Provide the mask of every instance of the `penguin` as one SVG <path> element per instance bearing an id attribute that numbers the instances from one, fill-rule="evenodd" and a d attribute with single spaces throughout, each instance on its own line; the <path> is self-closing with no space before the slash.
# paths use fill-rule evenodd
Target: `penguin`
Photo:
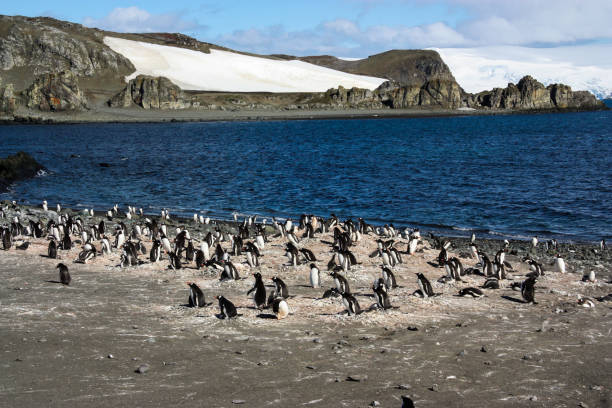
<path id="1" fill-rule="evenodd" d="M 196 283 L 192 282 L 186 282 L 190 289 L 189 300 L 189 307 L 203 307 L 208 305 L 205 302 L 204 294 L 200 288 Z"/>
<path id="2" fill-rule="evenodd" d="M 79 253 L 77 260 L 74 262 L 77 262 L 87 264 L 87 262 L 96 256 L 96 252 L 94 248 L 90 249 L 85 249 Z"/>
<path id="3" fill-rule="evenodd" d="M 481 252 L 477 252 L 480 256 L 481 261 L 483 270 L 483 274 L 485 277 L 492 276 L 493 274 L 493 265 L 492 263 L 485 253 Z"/>
<path id="4" fill-rule="evenodd" d="M 223 270 L 221 274 L 220 280 L 223 281 L 232 280 L 236 280 L 240 279 L 238 272 L 235 266 L 231 261 L 227 260 L 228 261 L 220 261 L 222 265 Z"/>
<path id="5" fill-rule="evenodd" d="M 247 296 L 253 293 L 253 298 L 256 308 L 260 310 L 264 308 L 266 304 L 266 290 L 260 273 L 255 273 L 254 275 L 255 281 L 253 287 L 247 292 Z"/>
<path id="6" fill-rule="evenodd" d="M 103 235 L 101 240 L 102 242 L 102 253 L 108 255 L 112 254 L 111 253 L 111 247 L 110 243 L 106 237 L 104 236 Z"/>
<path id="7" fill-rule="evenodd" d="M 521 285 L 521 292 L 522 296 L 526 303 L 530 303 L 537 304 L 535 301 L 535 288 L 536 278 L 532 276 L 525 280 Z"/>
<path id="8" fill-rule="evenodd" d="M 532 248 L 537 248 L 538 243 L 538 239 L 537 236 L 533 236 L 535 237 L 532 237 L 531 244 Z"/>
<path id="9" fill-rule="evenodd" d="M 316 265 L 312 262 L 310 265 L 310 276 L 309 274 L 310 279 L 310 283 L 311 287 L 315 288 L 319 288 L 320 286 L 320 272 Z"/>
<path id="10" fill-rule="evenodd" d="M 382 277 L 384 281 L 384 283 L 387 289 L 393 289 L 398 287 L 395 276 L 394 275 L 392 271 L 388 268 L 384 266 L 382 268 Z"/>
<path id="11" fill-rule="evenodd" d="M 402 400 L 402 404 L 401 408 L 415 408 L 415 406 L 413 400 L 408 396 L 401 395 Z"/>
<path id="12" fill-rule="evenodd" d="M 3 235 L 2 234 L 3 249 L 5 250 L 9 250 L 13 244 L 12 235 L 8 230 L 9 229 L 5 229 Z"/>
<path id="13" fill-rule="evenodd" d="M 156 262 L 160 261 L 161 257 L 161 243 L 158 239 L 154 239 L 152 245 L 150 252 L 149 258 L 151 262 Z"/>
<path id="14" fill-rule="evenodd" d="M 71 277 L 69 273 L 68 267 L 62 263 L 58 263 L 60 264 L 57 264 L 56 268 L 59 268 L 59 272 L 60 282 L 65 285 L 70 285 L 71 279 Z"/>
<path id="15" fill-rule="evenodd" d="M 416 252 L 417 247 L 418 243 L 418 238 L 414 237 L 412 237 L 409 239 L 407 251 L 409 255 L 414 255 Z"/>
<path id="16" fill-rule="evenodd" d="M 46 200 L 44 200 L 42 204 L 42 207 L 43 211 L 47 212 L 48 210 L 48 205 Z"/>
<path id="17" fill-rule="evenodd" d="M 182 267 L 180 259 L 174 252 L 170 252 L 169 254 L 170 262 L 169 268 L 171 269 L 178 270 Z"/>
<path id="18" fill-rule="evenodd" d="M 583 282 L 589 282 L 594 283 L 596 280 L 595 271 L 593 270 L 592 269 L 589 273 L 584 275 L 582 279 Z"/>
<path id="19" fill-rule="evenodd" d="M 197 250 L 195 254 L 195 258 L 196 268 L 199 269 L 205 266 L 206 261 L 205 258 L 203 251 L 199 250 Z"/>
<path id="20" fill-rule="evenodd" d="M 287 303 L 285 299 L 281 297 L 276 297 L 272 302 L 272 306 L 273 312 L 278 320 L 280 320 L 286 318 L 289 313 L 289 308 Z"/>
<path id="21" fill-rule="evenodd" d="M 602 252 L 606 250 L 607 248 L 606 242 L 605 239 L 601 239 L 600 244 L 599 242 L 600 249 Z"/>
<path id="22" fill-rule="evenodd" d="M 304 248 L 303 248 L 299 250 L 304 256 L 307 262 L 316 262 L 317 260 L 314 254 L 311 250 Z"/>
<path id="23" fill-rule="evenodd" d="M 473 231 L 471 235 L 470 242 L 471 244 L 475 243 L 476 237 L 475 233 Z"/>
<path id="24" fill-rule="evenodd" d="M 377 306 L 379 309 L 386 310 L 392 308 L 388 296 L 387 290 L 384 282 L 382 278 L 379 278 L 378 284 L 373 286 L 373 290 L 375 294 L 377 301 Z"/>
<path id="25" fill-rule="evenodd" d="M 30 242 L 26 241 L 21 244 L 16 246 L 16 249 L 21 250 L 27 250 L 30 244 Z"/>
<path id="26" fill-rule="evenodd" d="M 593 299 L 586 297 L 580 297 L 577 301 L 578 305 L 579 305 L 585 308 L 594 308 L 595 306 Z"/>
<path id="27" fill-rule="evenodd" d="M 566 267 L 565 262 L 561 255 L 562 254 L 557 254 L 557 255 L 554 261 L 554 264 L 557 272 L 564 273 L 566 273 Z"/>
<path id="28" fill-rule="evenodd" d="M 354 315 L 360 314 L 361 313 L 361 309 L 357 300 L 352 294 L 348 293 L 342 293 L 342 297 L 343 303 L 349 316 Z"/>
<path id="29" fill-rule="evenodd" d="M 205 240 L 200 243 L 200 250 L 203 252 L 204 256 L 204 260 L 207 261 L 210 259 L 210 254 L 209 247 L 210 249 L 208 242 Z"/>
<path id="30" fill-rule="evenodd" d="M 330 275 L 334 280 L 336 287 L 336 288 L 340 294 L 350 293 L 350 288 L 347 279 L 343 276 L 338 273 L 335 270 L 330 273 Z"/>
<path id="31" fill-rule="evenodd" d="M 72 242 L 68 232 L 66 231 L 62 240 L 62 249 L 65 250 L 70 250 L 72 247 Z"/>
<path id="32" fill-rule="evenodd" d="M 219 304 L 220 314 L 219 316 L 223 319 L 237 317 L 238 315 L 236 308 L 232 302 L 222 296 L 215 296 L 215 299 L 217 299 Z"/>
<path id="33" fill-rule="evenodd" d="M 480 289 L 472 287 L 466 287 L 468 288 L 464 288 L 459 291 L 458 296 L 471 296 L 474 298 L 479 298 L 484 296 L 484 294 Z"/>
<path id="34" fill-rule="evenodd" d="M 434 293 L 431 284 L 427 278 L 421 273 L 416 273 L 417 277 L 418 283 L 421 293 L 422 293 L 424 298 L 434 296 Z"/>
<path id="35" fill-rule="evenodd" d="M 286 300 L 289 296 L 288 289 L 286 285 L 282 279 L 276 276 L 270 279 L 274 282 L 274 283 L 277 296 L 281 297 Z"/>
<path id="36" fill-rule="evenodd" d="M 56 259 L 57 257 L 57 244 L 55 240 L 53 239 L 51 239 L 48 246 L 48 256 L 49 258 Z"/>
<path id="37" fill-rule="evenodd" d="M 494 276 L 489 276 L 491 277 L 487 277 L 485 282 L 482 287 L 482 288 L 489 289 L 498 289 L 500 288 L 499 284 L 499 280 L 498 278 Z"/>
<path id="38" fill-rule="evenodd" d="M 460 261 L 457 257 L 451 257 L 448 262 L 453 266 L 455 273 L 455 279 L 457 280 L 461 280 L 460 277 L 465 275 L 464 267 Z"/>

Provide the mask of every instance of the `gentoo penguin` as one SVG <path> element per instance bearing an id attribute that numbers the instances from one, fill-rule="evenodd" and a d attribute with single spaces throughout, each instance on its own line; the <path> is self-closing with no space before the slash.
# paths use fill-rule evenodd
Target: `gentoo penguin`
<path id="1" fill-rule="evenodd" d="M 330 273 L 330 275 L 334 280 L 336 287 L 336 288 L 340 294 L 350 293 L 350 288 L 347 279 L 343 276 L 338 273 L 335 270 Z"/>
<path id="2" fill-rule="evenodd" d="M 236 280 L 240 279 L 238 272 L 235 266 L 231 261 L 227 260 L 227 261 L 224 260 L 219 262 L 223 263 L 222 264 L 223 270 L 221 274 L 220 280 L 222 281 L 231 280 Z"/>
<path id="3" fill-rule="evenodd" d="M 247 292 L 247 296 L 253 293 L 253 298 L 256 308 L 260 310 L 264 308 L 266 304 L 266 291 L 265 286 L 263 282 L 261 274 L 257 272 L 253 275 L 255 280 L 253 287 Z"/>
<path id="4" fill-rule="evenodd" d="M 96 251 L 93 247 L 92 249 L 85 249 L 79 253 L 77 260 L 74 262 L 77 262 L 87 264 L 87 262 L 96 256 Z"/>
<path id="5" fill-rule="evenodd" d="M 499 279 L 495 276 L 490 276 L 488 277 L 487 277 L 485 282 L 482 287 L 482 288 L 489 289 L 498 289 L 500 288 L 499 283 Z"/>
<path id="6" fill-rule="evenodd" d="M 537 236 L 534 236 L 531 241 L 531 244 L 533 248 L 536 248 L 538 244 L 538 240 Z"/>
<path id="7" fill-rule="evenodd" d="M 111 253 L 111 247 L 110 243 L 106 237 L 104 236 L 103 235 L 101 239 L 102 245 L 102 254 L 110 255 Z"/>
<path id="8" fill-rule="evenodd" d="M 557 254 L 557 255 L 554 262 L 555 267 L 557 272 L 564 273 L 566 272 L 566 266 L 564 260 L 561 255 L 562 254 Z"/>
<path id="9" fill-rule="evenodd" d="M 179 257 L 174 252 L 170 252 L 169 254 L 170 262 L 169 268 L 172 269 L 177 270 L 181 269 L 182 265 Z"/>
<path id="10" fill-rule="evenodd" d="M 482 252 L 477 252 L 480 256 L 483 272 L 484 277 L 492 276 L 494 272 L 493 269 L 493 265 L 487 255 Z"/>
<path id="11" fill-rule="evenodd" d="M 536 278 L 532 276 L 525 280 L 521 285 L 521 292 L 522 296 L 526 303 L 530 303 L 537 304 L 534 299 Z"/>
<path id="12" fill-rule="evenodd" d="M 472 233 L 471 236 L 470 242 L 473 244 L 474 242 L 475 244 L 476 237 L 475 233 Z"/>
<path id="13" fill-rule="evenodd" d="M 274 283 L 277 296 L 287 299 L 289 297 L 288 290 L 287 286 L 281 278 L 275 276 L 275 277 L 271 278 L 271 279 Z"/>
<path id="14" fill-rule="evenodd" d="M 51 239 L 48 246 L 48 257 L 54 259 L 58 258 L 57 257 L 57 244 L 55 240 L 56 239 Z"/>
<path id="15" fill-rule="evenodd" d="M 156 262 L 160 261 L 161 257 L 161 243 L 158 239 L 154 239 L 152 245 L 152 247 L 150 251 L 150 255 L 149 257 L 151 262 Z"/>
<path id="16" fill-rule="evenodd" d="M 312 262 L 310 265 L 310 283 L 311 287 L 315 288 L 319 288 L 320 286 L 320 272 L 316 265 Z"/>
<path id="17" fill-rule="evenodd" d="M 5 229 L 3 234 L 2 236 L 3 248 L 4 250 L 8 250 L 11 248 L 12 244 L 12 235 L 8 229 Z"/>
<path id="18" fill-rule="evenodd" d="M 306 248 L 303 248 L 299 250 L 304 256 L 307 262 L 316 262 L 317 260 L 313 252 L 310 250 Z"/>
<path id="19" fill-rule="evenodd" d="M 591 298 L 585 297 L 579 297 L 578 302 L 577 300 L 578 305 L 579 305 L 586 308 L 593 308 L 595 307 L 595 303 L 594 302 Z"/>
<path id="20" fill-rule="evenodd" d="M 424 298 L 431 297 L 429 296 L 434 296 L 434 293 L 431 284 L 427 278 L 421 273 L 416 273 L 419 287 L 422 294 Z"/>
<path id="21" fill-rule="evenodd" d="M 413 400 L 408 396 L 403 395 L 402 397 L 401 395 L 402 400 L 402 404 L 401 408 L 415 408 L 415 406 Z"/>
<path id="22" fill-rule="evenodd" d="M 232 318 L 238 316 L 236 308 L 232 302 L 222 296 L 215 296 L 219 303 L 220 312 L 219 316 L 223 319 L 228 318 Z"/>
<path id="23" fill-rule="evenodd" d="M 354 296 L 349 293 L 342 293 L 342 297 L 343 303 L 347 311 L 349 316 L 352 315 L 360 314 L 361 313 L 361 309 L 357 300 Z"/>
<path id="24" fill-rule="evenodd" d="M 48 210 L 48 205 L 46 200 L 44 200 L 42 204 L 42 207 L 43 211 L 47 212 Z"/>
<path id="25" fill-rule="evenodd" d="M 589 282 L 594 283 L 596 280 L 595 271 L 593 270 L 592 269 L 589 273 L 589 274 L 584 275 L 582 279 L 583 282 Z"/>
<path id="26" fill-rule="evenodd" d="M 474 298 L 479 298 L 484 296 L 484 294 L 480 289 L 472 287 L 466 287 L 468 288 L 464 288 L 459 291 L 458 296 L 471 296 Z"/>
<path id="27" fill-rule="evenodd" d="M 59 268 L 59 272 L 60 282 L 65 285 L 69 285 L 71 281 L 71 277 L 69 273 L 68 267 L 62 263 L 58 263 L 60 264 L 57 264 L 56 268 Z"/>
<path id="28" fill-rule="evenodd" d="M 72 247 L 72 241 L 69 235 L 69 233 L 67 230 L 64 234 L 62 241 L 62 249 L 65 250 L 70 250 Z"/>
<path id="29" fill-rule="evenodd" d="M 205 266 L 206 261 L 205 258 L 203 251 L 202 251 L 198 249 L 195 254 L 195 258 L 196 268 L 199 269 Z"/>
<path id="30" fill-rule="evenodd" d="M 416 252 L 417 247 L 418 243 L 418 238 L 414 237 L 410 237 L 408 244 L 408 246 L 407 251 L 409 255 L 414 255 Z"/>
<path id="31" fill-rule="evenodd" d="M 606 242 L 605 239 L 602 239 L 599 244 L 600 248 L 600 249 L 602 252 L 606 250 L 607 248 Z"/>
<path id="32" fill-rule="evenodd" d="M 58 203 L 56 207 L 58 215 L 61 211 L 61 205 Z"/>
<path id="33" fill-rule="evenodd" d="M 398 287 L 395 276 L 394 275 L 392 271 L 388 268 L 384 266 L 382 266 L 382 277 L 384 281 L 384 283 L 387 289 L 393 289 Z"/>
<path id="34" fill-rule="evenodd" d="M 375 294 L 377 301 L 377 305 L 379 309 L 386 310 L 392 308 L 388 296 L 387 290 L 384 282 L 382 278 L 379 278 L 378 284 L 373 286 L 373 290 Z"/>
<path id="35" fill-rule="evenodd" d="M 272 302 L 272 306 L 273 312 L 278 320 L 284 319 L 289 313 L 289 308 L 287 303 L 285 299 L 281 297 L 276 297 Z"/>
<path id="36" fill-rule="evenodd" d="M 204 294 L 197 284 L 193 282 L 186 282 L 190 289 L 189 300 L 189 307 L 203 307 L 208 305 L 205 302 Z"/>

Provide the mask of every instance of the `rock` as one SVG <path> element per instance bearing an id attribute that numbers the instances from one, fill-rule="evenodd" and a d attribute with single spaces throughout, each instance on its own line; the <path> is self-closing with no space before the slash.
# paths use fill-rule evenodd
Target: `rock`
<path id="1" fill-rule="evenodd" d="M 36 78 L 32 84 L 24 91 L 25 103 L 27 107 L 44 111 L 87 110 L 87 103 L 86 99 L 79 88 L 76 76 L 70 71 L 63 71 L 58 73 L 52 73 L 44 74 Z"/>
<path id="2" fill-rule="evenodd" d="M 439 387 L 438 384 L 433 384 L 430 388 L 429 386 L 429 390 L 434 392 L 438 392 L 439 391 Z"/>
<path id="3" fill-rule="evenodd" d="M 529 396 L 529 400 L 535 402 L 539 399 L 535 396 L 531 396 L 530 398 Z"/>
<path id="4" fill-rule="evenodd" d="M 366 375 L 351 375 L 346 378 L 346 381 L 357 382 L 363 382 L 367 380 L 368 376 Z"/>
<path id="5" fill-rule="evenodd" d="M 150 366 L 148 364 L 145 364 L 141 365 L 134 371 L 139 374 L 143 374 L 147 372 L 149 370 Z"/>
<path id="6" fill-rule="evenodd" d="M 401 384 L 396 387 L 396 388 L 402 390 L 410 390 L 412 387 L 410 385 L 406 384 Z"/>
<path id="7" fill-rule="evenodd" d="M 3 88 L 0 80 L 0 113 L 12 114 L 15 110 L 16 106 L 16 100 L 14 94 L 14 89 L 13 84 L 6 84 Z"/>
<path id="8" fill-rule="evenodd" d="M 483 345 L 480 350 L 481 352 L 485 353 L 487 352 L 487 348 Z"/>
<path id="9" fill-rule="evenodd" d="M 0 160 L 0 191 L 2 191 L 8 187 L 11 183 L 36 176 L 40 170 L 47 170 L 26 152 L 19 152 L 18 153 Z"/>
<path id="10" fill-rule="evenodd" d="M 583 402 L 579 402 L 578 405 L 578 407 L 583 408 L 589 408 L 587 404 Z"/>
<path id="11" fill-rule="evenodd" d="M 136 106 L 146 109 L 184 109 L 190 107 L 190 103 L 185 101 L 185 96 L 180 88 L 165 77 L 156 77 L 140 75 L 130 81 L 122 91 L 109 100 L 108 106 L 118 108 L 126 108 Z"/>
<path id="12" fill-rule="evenodd" d="M 232 404 L 238 405 L 243 404 L 247 403 L 246 402 L 245 400 L 241 400 L 235 399 L 237 400 L 232 400 Z"/>

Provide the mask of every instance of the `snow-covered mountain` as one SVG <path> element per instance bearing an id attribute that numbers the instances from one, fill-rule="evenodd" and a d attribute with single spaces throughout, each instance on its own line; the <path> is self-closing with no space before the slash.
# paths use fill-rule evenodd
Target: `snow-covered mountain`
<path id="1" fill-rule="evenodd" d="M 240 92 L 323 92 L 331 88 L 336 88 L 340 85 L 346 88 L 356 87 L 374 90 L 386 79 L 351 74 L 296 60 L 289 61 L 252 56 L 231 52 L 213 49 L 208 54 L 188 49 L 154 44 L 111 37 L 105 37 L 103 42 L 114 51 L 129 59 L 137 70 L 125 79 L 130 80 L 138 75 L 165 76 L 184 90 Z"/>
<path id="2" fill-rule="evenodd" d="M 509 81 L 515 83 L 525 75 L 530 75 L 546 85 L 554 83 L 563 83 L 571 86 L 573 90 L 589 90 L 600 99 L 612 97 L 612 44 L 601 44 L 597 45 L 571 46 L 548 48 L 534 48 L 511 46 L 483 47 L 479 48 L 449 48 L 435 49 L 450 68 L 458 83 L 468 92 L 474 93 L 496 87 L 506 87 Z"/>

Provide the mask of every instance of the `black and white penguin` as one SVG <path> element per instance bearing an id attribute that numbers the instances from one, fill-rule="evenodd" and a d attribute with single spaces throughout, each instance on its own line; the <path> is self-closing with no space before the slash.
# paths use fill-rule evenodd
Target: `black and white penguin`
<path id="1" fill-rule="evenodd" d="M 535 288 L 536 278 L 533 276 L 525 280 L 521 285 L 521 292 L 522 296 L 526 303 L 530 303 L 537 304 L 535 301 Z"/>
<path id="2" fill-rule="evenodd" d="M 205 257 L 203 251 L 202 251 L 198 249 L 195 253 L 195 258 L 196 268 L 199 269 L 204 267 L 206 262 Z"/>
<path id="3" fill-rule="evenodd" d="M 228 318 L 232 318 L 238 316 L 236 308 L 232 302 L 222 296 L 215 296 L 219 304 L 220 314 L 219 316 L 223 319 Z"/>
<path id="4" fill-rule="evenodd" d="M 460 277 L 465 275 L 464 267 L 463 266 L 460 260 L 456 257 L 451 257 L 448 261 L 453 267 L 455 274 L 455 279 L 457 280 L 461 280 Z"/>
<path id="5" fill-rule="evenodd" d="M 62 241 L 62 249 L 65 250 L 70 250 L 72 247 L 72 241 L 69 235 L 69 233 L 67 230 L 64 234 Z"/>
<path id="6" fill-rule="evenodd" d="M 425 298 L 429 297 L 434 296 L 434 293 L 431 284 L 427 278 L 421 273 L 417 273 L 416 276 L 417 274 L 418 285 L 423 296 Z"/>
<path id="7" fill-rule="evenodd" d="M 261 274 L 257 272 L 253 275 L 255 280 L 253 287 L 247 292 L 247 296 L 253 293 L 253 300 L 257 309 L 262 310 L 266 305 L 266 291 L 264 283 Z"/>
<path id="8" fill-rule="evenodd" d="M 186 282 L 190 289 L 189 298 L 189 307 L 202 307 L 207 306 L 203 292 L 197 284 L 193 282 Z"/>
<path id="9" fill-rule="evenodd" d="M 156 262 L 160 261 L 161 257 L 161 243 L 158 239 L 154 239 L 152 245 L 149 256 L 151 262 Z"/>
<path id="10" fill-rule="evenodd" d="M 79 253 L 77 260 L 74 262 L 77 262 L 87 264 L 88 261 L 92 259 L 96 256 L 96 252 L 95 248 L 90 248 L 92 249 L 85 249 Z"/>
<path id="11" fill-rule="evenodd" d="M 316 262 L 317 260 L 314 254 L 311 250 L 304 248 L 303 248 L 299 250 L 303 255 L 307 262 Z"/>
<path id="12" fill-rule="evenodd" d="M 282 279 L 276 276 L 272 278 L 271 279 L 274 283 L 277 296 L 281 297 L 286 300 L 289 296 L 288 289 L 286 285 Z"/>
<path id="13" fill-rule="evenodd" d="M 564 260 L 562 256 L 558 253 L 554 261 L 555 270 L 558 272 L 562 273 L 566 273 L 566 265 Z"/>
<path id="14" fill-rule="evenodd" d="M 58 258 L 57 257 L 57 244 L 55 240 L 56 239 L 51 239 L 48 246 L 48 257 L 54 259 Z"/>
<path id="15" fill-rule="evenodd" d="M 58 263 L 60 264 L 57 264 L 56 268 L 59 268 L 59 272 L 60 282 L 65 285 L 69 285 L 71 281 L 71 277 L 69 273 L 68 267 L 62 263 Z"/>
<path id="16" fill-rule="evenodd" d="M 484 294 L 480 289 L 472 287 L 466 287 L 468 288 L 464 288 L 459 291 L 458 296 L 471 296 L 474 298 L 479 298 L 484 296 Z"/>
<path id="17" fill-rule="evenodd" d="M 382 277 L 384 281 L 385 285 L 387 289 L 393 289 L 398 287 L 395 276 L 392 271 L 388 268 L 384 266 L 382 266 Z"/>
<path id="18" fill-rule="evenodd" d="M 477 252 L 480 256 L 483 272 L 484 277 L 492 276 L 494 272 L 493 269 L 493 265 L 492 263 L 486 254 L 482 252 Z"/>
<path id="19" fill-rule="evenodd" d="M 336 288 L 340 294 L 350 293 L 350 288 L 347 279 L 343 276 L 334 270 L 330 274 L 330 275 L 334 280 L 336 287 Z M 338 268 L 340 267 L 335 267 Z"/>
<path id="20" fill-rule="evenodd" d="M 377 301 L 377 305 L 379 309 L 386 310 L 392 308 L 389 300 L 387 290 L 383 278 L 379 278 L 378 284 L 374 285 L 373 288 Z"/>
<path id="21" fill-rule="evenodd" d="M 178 270 L 182 268 L 182 265 L 179 256 L 173 252 L 171 252 L 167 255 L 169 255 L 170 263 L 169 268 L 171 269 Z"/>
<path id="22" fill-rule="evenodd" d="M 342 297 L 343 303 L 347 312 L 348 312 L 349 317 L 351 315 L 356 315 L 361 313 L 361 309 L 357 300 L 352 294 L 348 293 L 342 293 Z"/>
<path id="23" fill-rule="evenodd" d="M 499 283 L 499 279 L 495 276 L 490 276 L 486 278 L 486 280 L 483 285 L 482 288 L 489 289 L 498 289 L 500 288 Z"/>
<path id="24" fill-rule="evenodd" d="M 281 297 L 276 297 L 272 302 L 272 308 L 273 312 L 278 320 L 279 320 L 283 319 L 287 317 L 289 313 L 289 308 L 287 303 L 285 299 Z"/>
<path id="25" fill-rule="evenodd" d="M 309 273 L 310 283 L 311 287 L 315 288 L 319 288 L 320 286 L 320 272 L 317 266 L 313 263 L 311 263 L 310 266 L 310 275 Z"/>
<path id="26" fill-rule="evenodd" d="M 416 252 L 417 247 L 419 239 L 413 236 L 409 238 L 409 241 L 407 245 L 407 251 L 409 255 L 414 255 Z"/>

